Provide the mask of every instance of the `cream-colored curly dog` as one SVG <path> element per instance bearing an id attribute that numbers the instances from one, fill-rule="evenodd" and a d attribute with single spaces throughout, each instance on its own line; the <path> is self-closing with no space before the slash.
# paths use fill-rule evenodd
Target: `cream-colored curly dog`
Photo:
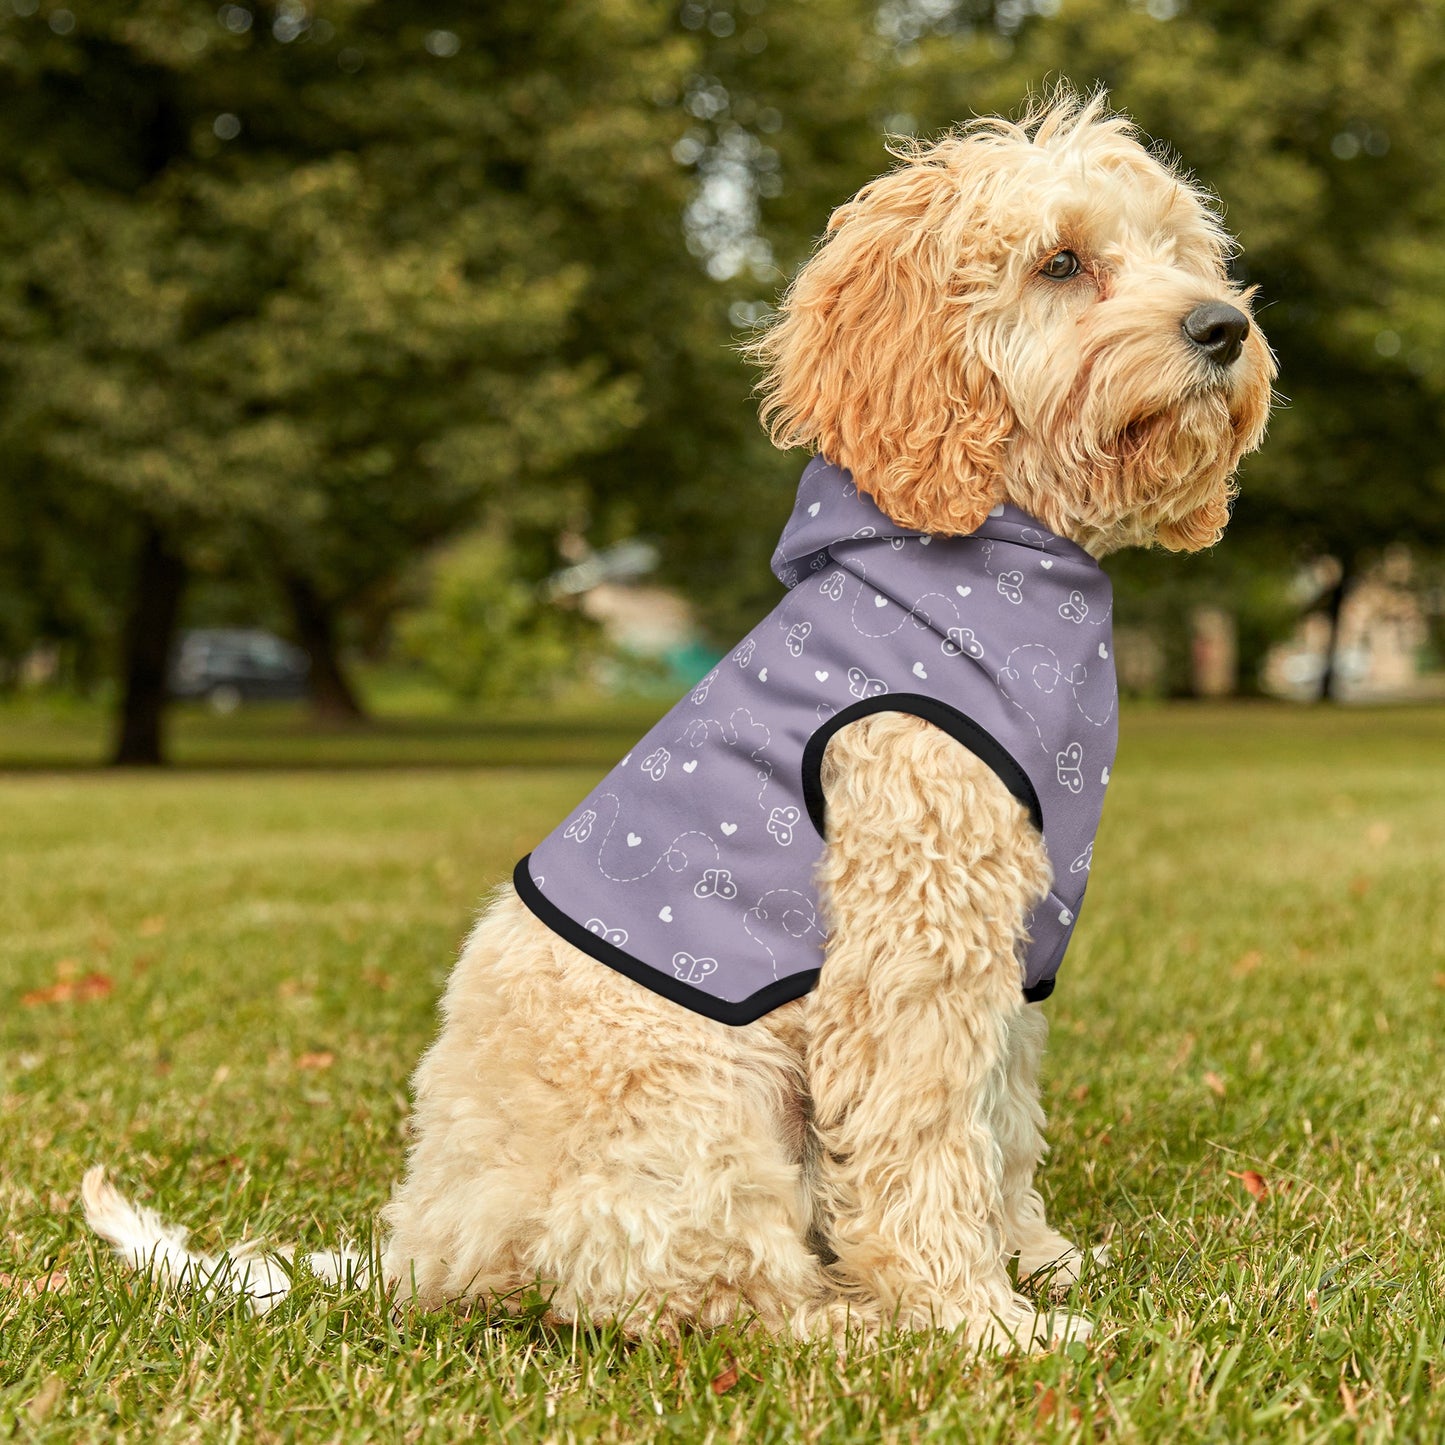
<path id="1" fill-rule="evenodd" d="M 822 770 L 828 827 L 820 879 L 829 943 L 816 988 L 741 1028 L 711 1021 L 606 968 L 547 929 L 507 886 L 476 925 L 444 995 L 442 1032 L 417 1069 L 409 1171 L 386 1210 L 385 1274 L 395 1290 L 424 1304 L 516 1294 L 541 1282 L 559 1319 L 617 1320 L 642 1333 L 749 1318 L 771 1331 L 832 1337 L 892 1327 L 963 1327 L 976 1344 L 1033 1346 L 1088 1333 L 1086 1320 L 1045 1314 L 1012 1287 L 1007 1267 L 1076 1276 L 1080 1253 L 1047 1223 L 1034 1175 L 1045 1149 L 1037 1080 L 1046 1019 L 1019 989 L 1025 922 L 1051 882 L 1042 837 L 991 765 L 920 718 L 882 711 L 852 723 L 831 739 Z M 896 523 L 931 534 L 969 534 L 1004 499 L 1097 557 L 1129 544 L 1193 550 L 1214 544 L 1226 524 L 1237 462 L 1262 439 L 1273 360 L 1225 266 L 1231 247 L 1210 201 L 1102 105 L 1060 95 L 1017 124 L 989 118 L 903 153 L 900 164 L 839 209 L 755 350 L 766 371 L 764 411 L 776 443 L 826 454 Z M 182 1234 L 126 1204 L 94 1169 L 85 1185 L 90 1221 L 136 1263 L 153 1256 L 173 1276 L 218 1265 L 184 1253 Z M 250 1258 L 246 1286 L 261 1307 L 286 1284 L 269 1260 Z"/>

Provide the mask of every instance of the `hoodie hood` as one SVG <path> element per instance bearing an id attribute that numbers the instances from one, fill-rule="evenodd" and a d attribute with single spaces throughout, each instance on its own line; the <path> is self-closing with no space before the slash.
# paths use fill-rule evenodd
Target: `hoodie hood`
<path id="1" fill-rule="evenodd" d="M 1099 563 L 1075 543 L 1052 532 L 1020 509 L 1006 503 L 995 508 L 976 531 L 965 538 L 936 536 L 899 526 L 857 487 L 851 473 L 818 456 L 809 463 L 801 478 L 793 511 L 783 530 L 771 563 L 774 574 L 789 588 L 831 560 L 846 563 L 848 555 L 875 552 L 885 545 L 898 552 L 906 542 L 936 549 L 931 559 L 943 564 L 958 545 L 979 539 L 1014 545 L 1062 557 L 1096 570 Z"/>

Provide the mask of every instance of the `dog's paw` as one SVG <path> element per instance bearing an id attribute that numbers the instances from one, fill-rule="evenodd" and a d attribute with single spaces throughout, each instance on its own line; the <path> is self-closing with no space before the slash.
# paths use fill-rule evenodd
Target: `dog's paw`
<path id="1" fill-rule="evenodd" d="M 1109 1262 L 1108 1245 L 1098 1245 L 1089 1250 L 1087 1255 L 1061 1236 L 1055 1236 L 1052 1241 L 1020 1251 L 1018 1259 L 1018 1278 L 1020 1284 L 1058 1294 L 1067 1293 L 1078 1281 L 1085 1268 L 1086 1258 L 1096 1266 Z"/>
<path id="2" fill-rule="evenodd" d="M 1016 1295 L 1005 1309 L 995 1312 L 989 1320 L 976 1329 L 970 1327 L 969 1338 L 980 1350 L 998 1353 L 1021 1352 L 1035 1353 L 1087 1340 L 1093 1329 L 1092 1321 L 1081 1315 L 1060 1311 L 1041 1310 L 1031 1301 Z"/>

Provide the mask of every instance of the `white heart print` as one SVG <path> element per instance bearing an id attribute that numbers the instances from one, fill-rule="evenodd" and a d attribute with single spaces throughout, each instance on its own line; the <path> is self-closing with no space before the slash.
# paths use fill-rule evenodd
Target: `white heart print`
<path id="1" fill-rule="evenodd" d="M 1040 566 L 1046 570 L 1050 570 L 1053 565 L 1053 560 L 1046 558 L 1041 560 Z"/>
<path id="2" fill-rule="evenodd" d="M 738 825 L 730 822 L 722 822 L 719 827 L 725 836 L 732 836 L 737 830 Z"/>
<path id="3" fill-rule="evenodd" d="M 1107 659 L 1109 655 L 1107 645 L 1101 642 L 1098 649 L 1098 654 L 1101 659 Z"/>
<path id="4" fill-rule="evenodd" d="M 826 682 L 829 676 L 828 671 L 824 670 L 819 671 L 815 671 L 815 677 L 818 682 Z"/>
<path id="5" fill-rule="evenodd" d="M 1105 786 L 1109 784 L 1111 775 L 1109 766 L 1105 766 L 1101 775 L 1101 784 Z"/>
<path id="6" fill-rule="evenodd" d="M 955 589 L 956 593 L 962 598 L 967 598 L 972 592 L 971 586 L 957 585 Z"/>
<path id="7" fill-rule="evenodd" d="M 627 834 L 627 846 L 634 848 L 640 845 L 643 841 L 641 836 L 631 832 Z"/>
<path id="8" fill-rule="evenodd" d="M 888 604 L 888 598 L 881 596 L 875 596 L 874 603 L 875 607 L 880 609 L 886 607 Z"/>
<path id="9" fill-rule="evenodd" d="M 768 669 L 764 667 L 759 670 L 758 679 L 760 683 L 766 683 L 768 679 Z"/>
<path id="10" fill-rule="evenodd" d="M 928 675 L 924 665 L 920 662 L 915 662 L 912 669 L 913 674 L 921 679 L 926 679 Z"/>
<path id="11" fill-rule="evenodd" d="M 808 514 L 812 517 L 816 517 L 819 513 L 821 504 L 818 502 L 813 502 L 808 509 Z"/>
<path id="12" fill-rule="evenodd" d="M 673 915 L 670 905 L 666 905 L 659 911 L 658 918 L 665 923 L 669 923 L 673 921 Z"/>
<path id="13" fill-rule="evenodd" d="M 690 774 L 696 770 L 698 765 L 697 760 L 693 759 L 683 764 L 683 771 Z"/>

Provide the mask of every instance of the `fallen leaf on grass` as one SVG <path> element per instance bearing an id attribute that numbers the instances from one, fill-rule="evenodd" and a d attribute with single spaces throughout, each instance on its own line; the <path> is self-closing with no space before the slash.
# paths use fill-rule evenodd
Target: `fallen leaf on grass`
<path id="1" fill-rule="evenodd" d="M 1263 963 L 1263 954 L 1260 950 L 1254 949 L 1243 954 L 1234 964 L 1231 971 L 1235 977 L 1246 977 L 1257 969 Z"/>
<path id="2" fill-rule="evenodd" d="M 68 1275 L 65 1268 L 59 1268 L 46 1275 L 28 1278 L 13 1274 L 0 1272 L 0 1290 L 14 1290 L 23 1298 L 35 1298 L 48 1294 L 61 1294 L 69 1291 Z"/>
<path id="3" fill-rule="evenodd" d="M 25 993 L 21 998 L 21 1005 L 28 1007 L 74 1001 L 90 1001 L 108 996 L 114 989 L 113 980 L 107 975 L 93 972 L 80 978 L 62 978 L 52 985 Z"/>
<path id="4" fill-rule="evenodd" d="M 156 937 L 162 934 L 166 928 L 166 919 L 162 916 L 152 916 L 141 921 L 138 928 L 139 935 L 143 937 Z"/>
<path id="5" fill-rule="evenodd" d="M 1044 1427 L 1056 1423 L 1058 1406 L 1058 1394 L 1052 1387 L 1036 1386 L 1036 1398 L 1035 1423 L 1036 1427 Z M 1075 1403 L 1068 1406 L 1068 1418 L 1070 1423 L 1076 1425 L 1081 1422 L 1083 1415 L 1081 1407 Z"/>
<path id="6" fill-rule="evenodd" d="M 1237 1179 L 1248 1193 L 1256 1200 L 1263 1200 L 1269 1192 L 1268 1182 L 1257 1171 L 1251 1170 L 1237 1171 L 1228 1171 L 1230 1177 Z"/>
<path id="7" fill-rule="evenodd" d="M 1441 989 L 1445 989 L 1445 972 L 1437 972 L 1433 978 L 1433 982 L 1434 986 Z"/>
<path id="8" fill-rule="evenodd" d="M 1365 831 L 1366 842 L 1373 848 L 1379 848 L 1388 843 L 1392 835 L 1392 826 L 1386 822 L 1377 822 L 1370 825 Z"/>
<path id="9" fill-rule="evenodd" d="M 1089 1092 L 1089 1086 L 1086 1082 L 1075 1087 L 1070 1093 L 1070 1098 L 1077 1102 L 1083 1102 L 1087 1099 Z"/>
<path id="10" fill-rule="evenodd" d="M 376 968 L 367 968 L 361 974 L 362 980 L 369 986 L 383 992 L 390 991 L 394 983 L 392 976 L 382 969 Z"/>
<path id="11" fill-rule="evenodd" d="M 331 1051 L 315 1051 L 302 1054 L 295 1059 L 295 1067 L 299 1070 L 312 1070 L 319 1071 L 328 1069 L 333 1065 L 335 1056 Z"/>
<path id="12" fill-rule="evenodd" d="M 721 1396 L 735 1387 L 739 1378 L 739 1370 L 735 1359 L 730 1356 L 728 1366 L 710 1381 L 713 1394 Z"/>
<path id="13" fill-rule="evenodd" d="M 1207 1071 L 1203 1076 L 1203 1081 L 1208 1089 L 1221 1099 L 1225 1097 L 1227 1090 L 1225 1080 L 1217 1073 L 1213 1071 Z"/>

